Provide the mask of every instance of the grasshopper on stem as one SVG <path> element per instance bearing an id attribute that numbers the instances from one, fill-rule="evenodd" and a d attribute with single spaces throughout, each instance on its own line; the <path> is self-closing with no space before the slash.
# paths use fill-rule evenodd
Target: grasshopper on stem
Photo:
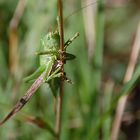
<path id="1" fill-rule="evenodd" d="M 59 30 L 54 31 L 50 32 L 42 39 L 41 40 L 41 44 L 40 51 L 36 53 L 39 55 L 40 61 L 40 65 L 38 69 L 31 75 L 25 78 L 24 80 L 25 82 L 34 81 L 34 82 L 31 86 L 27 91 L 23 97 L 18 101 L 9 114 L 1 121 L 0 120 L 0 125 L 1 125 L 11 118 L 14 115 L 21 110 L 24 106 L 30 99 L 34 94 L 39 87 L 44 83 L 49 82 L 53 79 L 58 78 L 63 74 L 60 70 L 62 65 L 62 63 L 60 59 L 60 54 L 63 53 L 64 55 L 64 60 L 70 60 L 75 58 L 75 56 L 71 54 L 67 53 L 66 54 L 66 49 L 73 41 L 75 39 L 79 36 L 79 33 L 77 33 L 71 38 L 67 41 L 65 42 L 64 47 L 64 52 L 60 52 L 59 47 L 60 49 L 60 35 Z M 64 74 L 64 80 L 67 80 L 66 76 Z M 59 26 L 59 23 L 58 24 Z"/>

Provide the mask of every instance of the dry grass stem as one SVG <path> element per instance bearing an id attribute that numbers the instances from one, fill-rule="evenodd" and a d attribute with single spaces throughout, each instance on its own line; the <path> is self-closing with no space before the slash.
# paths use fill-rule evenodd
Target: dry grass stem
<path id="1" fill-rule="evenodd" d="M 62 118 L 62 107 L 63 99 L 64 91 L 64 87 L 63 76 L 61 76 L 61 82 L 60 89 L 60 93 L 57 97 L 57 101 L 56 112 L 56 127 L 55 125 L 56 129 L 56 132 L 57 138 L 55 139 L 60 140 L 61 128 L 62 124 L 61 126 Z M 64 50 L 64 32 L 63 28 L 64 30 L 63 25 L 63 9 L 62 0 L 58 0 L 58 13 L 60 20 L 60 28 L 59 26 L 60 30 L 60 50 L 62 53 Z M 63 53 L 61 55 L 61 60 L 63 64 L 61 70 L 62 73 L 64 73 L 64 60 Z"/>
<path id="2" fill-rule="evenodd" d="M 93 53 L 95 44 L 95 21 L 96 9 L 97 5 L 98 4 L 94 3 L 95 4 L 94 6 L 90 6 L 84 10 L 83 11 L 83 16 L 85 28 L 85 32 L 87 44 L 88 48 L 87 46 L 88 52 L 88 58 L 89 62 L 90 62 L 93 56 L 92 57 Z M 81 1 L 82 5 L 82 6 L 87 5 L 89 5 L 87 4 L 93 1 L 91 0 L 89 1 Z"/>
<path id="3" fill-rule="evenodd" d="M 16 9 L 12 18 L 10 22 L 9 29 L 9 61 L 10 73 L 13 75 L 15 75 L 17 69 L 18 61 L 18 55 L 17 51 L 18 41 L 18 26 L 22 16 L 23 15 L 26 4 L 26 0 L 19 0 L 18 4 L 17 5 Z"/>
<path id="4" fill-rule="evenodd" d="M 128 82 L 131 78 L 133 74 L 137 61 L 140 49 L 140 23 L 139 23 L 135 39 L 134 44 L 132 47 L 132 52 L 130 58 L 130 59 L 126 73 L 124 79 L 124 83 Z M 118 104 L 116 111 L 116 113 L 112 129 L 111 138 L 111 140 L 118 140 L 118 136 L 121 123 L 123 114 L 125 107 L 125 106 L 127 99 L 128 96 L 126 95 L 124 96 L 122 96 L 119 101 Z"/>

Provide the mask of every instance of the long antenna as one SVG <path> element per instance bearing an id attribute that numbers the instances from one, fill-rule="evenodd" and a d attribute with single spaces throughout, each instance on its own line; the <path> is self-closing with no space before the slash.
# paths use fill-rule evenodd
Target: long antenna
<path id="1" fill-rule="evenodd" d="M 69 15 L 64 19 L 64 21 L 68 20 L 68 18 L 75 14 L 88 7 L 97 3 L 99 0 L 97 0 L 95 1 L 90 3 L 76 10 Z"/>

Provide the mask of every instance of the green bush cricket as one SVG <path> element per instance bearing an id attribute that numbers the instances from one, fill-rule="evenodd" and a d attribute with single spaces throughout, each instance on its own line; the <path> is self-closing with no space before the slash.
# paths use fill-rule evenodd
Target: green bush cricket
<path id="1" fill-rule="evenodd" d="M 48 82 L 53 79 L 58 78 L 63 74 L 64 80 L 65 80 L 69 81 L 65 75 L 60 71 L 62 64 L 62 63 L 60 59 L 60 54 L 63 53 L 65 62 L 67 60 L 75 59 L 74 58 L 76 57 L 74 55 L 67 53 L 66 54 L 66 49 L 73 41 L 75 39 L 79 36 L 79 33 L 76 33 L 72 38 L 65 42 L 64 47 L 65 52 L 62 52 L 58 49 L 60 49 L 60 37 L 59 30 L 54 31 L 48 33 L 48 34 L 41 39 L 41 44 L 40 51 L 36 53 L 39 55 L 40 63 L 40 65 L 38 69 L 31 75 L 25 78 L 24 81 L 27 82 L 32 81 L 33 83 L 22 98 L 18 101 L 11 111 L 0 123 L 0 125 L 1 125 L 11 118 L 14 115 L 22 109 L 23 107 L 30 99 L 34 94 L 39 87 L 44 83 Z M 58 21 L 58 27 L 59 25 L 59 19 Z"/>
<path id="2" fill-rule="evenodd" d="M 41 42 L 40 51 L 35 54 L 39 55 L 40 61 L 40 65 L 38 69 L 32 74 L 24 79 L 25 82 L 33 82 L 33 83 L 22 98 L 18 101 L 9 114 L 1 121 L 0 120 L 0 125 L 1 125 L 11 118 L 13 116 L 23 108 L 26 103 L 27 103 L 37 90 L 43 83 L 47 83 L 53 80 L 56 80 L 56 78 L 60 78 L 61 75 L 63 75 L 64 80 L 70 82 L 64 74 L 65 73 L 60 72 L 60 71 L 62 64 L 60 57 L 61 53 L 63 53 L 64 59 L 65 61 L 74 59 L 75 57 L 74 55 L 67 53 L 66 52 L 67 47 L 79 36 L 79 33 L 77 33 L 71 38 L 64 43 L 64 52 L 61 52 L 60 49 L 60 41 L 59 22 L 59 18 L 57 18 L 58 29 L 54 31 L 50 32 L 41 39 Z M 93 5 L 98 1 L 95 1 L 75 11 L 71 14 L 64 20 L 66 20 L 71 16 L 76 13 L 85 8 L 91 5 Z"/>

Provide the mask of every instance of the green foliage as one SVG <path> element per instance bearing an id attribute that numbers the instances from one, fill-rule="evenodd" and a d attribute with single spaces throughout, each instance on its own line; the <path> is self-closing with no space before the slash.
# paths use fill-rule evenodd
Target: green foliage
<path id="1" fill-rule="evenodd" d="M 68 18 L 64 23 L 65 41 L 71 37 L 76 32 L 80 32 L 80 37 L 68 48 L 68 52 L 76 55 L 76 59 L 72 61 L 67 62 L 65 66 L 65 71 L 68 77 L 72 80 L 73 84 L 65 83 L 65 90 L 62 123 L 62 134 L 61 139 L 64 140 L 88 140 L 90 139 L 99 140 L 99 136 L 102 130 L 103 140 L 108 140 L 110 135 L 113 117 L 117 102 L 121 95 L 130 93 L 137 83 L 139 76 L 139 63 L 138 65 L 138 69 L 130 82 L 125 85 L 122 85 L 123 78 L 129 58 L 130 50 L 139 19 L 139 14 L 140 12 L 135 4 L 126 3 L 125 6 L 114 8 L 107 4 L 105 9 L 97 12 L 96 25 L 96 47 L 91 57 L 89 57 L 87 41 L 88 39 L 85 34 L 85 27 L 82 12 L 85 12 L 84 9 Z M 28 0 L 25 10 L 18 27 L 18 49 L 17 53 L 18 59 L 18 67 L 14 78 L 10 75 L 9 64 L 9 24 L 12 17 L 18 1 L 13 0 L 7 1 L 2 0 L 0 3 L 0 18 L 2 22 L 0 24 L 0 62 L 1 66 L 0 73 L 0 119 L 2 119 L 13 106 L 16 102 L 26 91 L 30 85 L 22 82 L 23 78 L 35 71 L 39 63 L 38 58 L 36 59 L 35 53 L 39 46 L 41 38 L 49 31 L 55 30 L 57 27 L 56 19 L 57 15 L 57 1 L 53 0 Z M 33 139 L 38 140 L 52 139 L 55 137 L 50 132 L 54 128 L 55 122 L 54 97 L 51 93 L 52 91 L 45 83 L 37 92 L 23 110 L 0 128 L 0 138 L 3 140 L 11 139 L 20 140 L 24 139 L 29 140 Z M 64 16 L 66 17 L 81 7 L 81 0 L 75 1 L 68 0 L 70 1 L 64 1 Z M 112 87 L 112 82 L 115 86 L 115 88 Z M 33 117 L 37 119 L 28 119 Z M 96 6 L 90 5 L 94 8 Z M 102 102 L 103 105 L 99 104 Z"/>

